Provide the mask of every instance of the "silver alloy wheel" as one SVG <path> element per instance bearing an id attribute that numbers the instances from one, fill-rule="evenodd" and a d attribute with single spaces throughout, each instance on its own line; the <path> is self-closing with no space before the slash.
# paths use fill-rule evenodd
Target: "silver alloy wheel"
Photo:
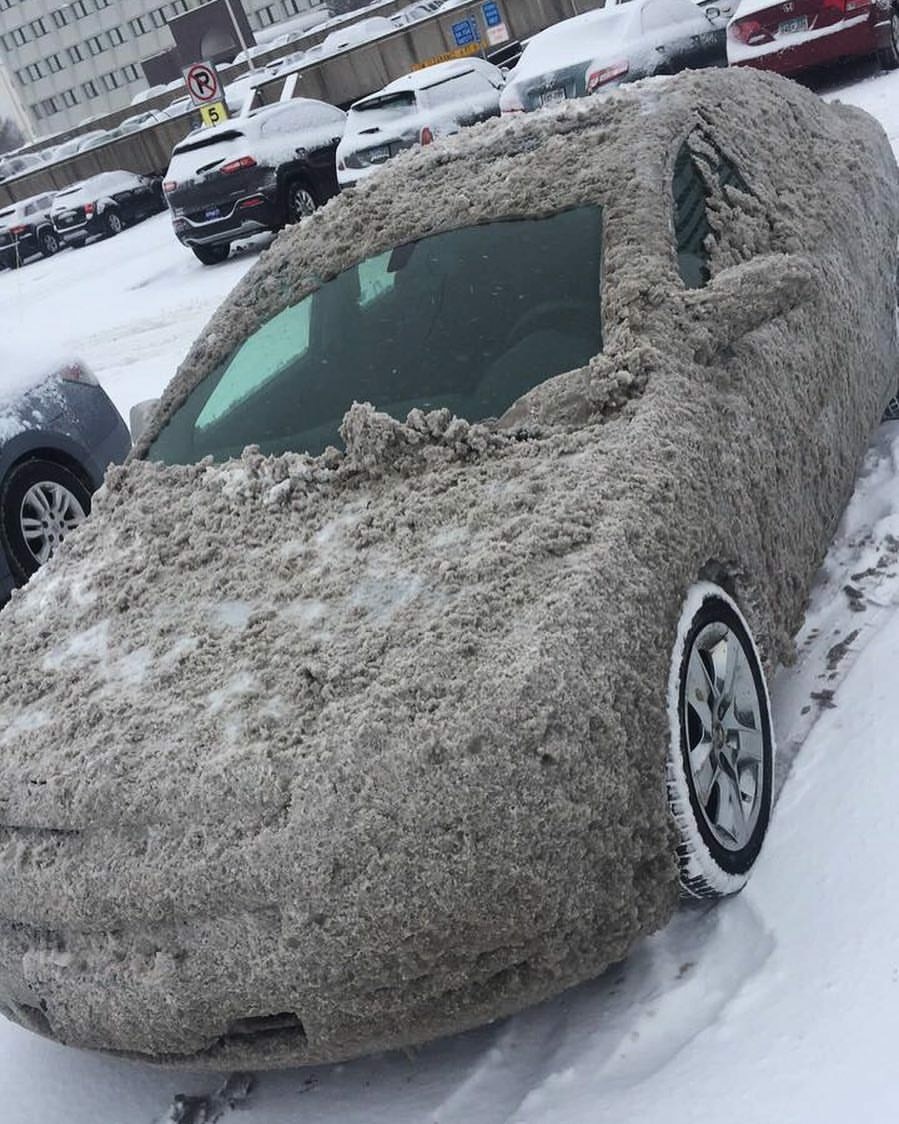
<path id="1" fill-rule="evenodd" d="M 24 495 L 20 510 L 20 526 L 25 543 L 38 564 L 43 564 L 67 535 L 86 518 L 86 512 L 75 495 L 62 485 L 53 481 L 43 481 L 33 484 Z"/>
<path id="2" fill-rule="evenodd" d="M 291 220 L 295 222 L 312 214 L 316 208 L 316 202 L 311 192 L 301 184 L 296 184 L 291 187 L 289 197 L 289 207 Z"/>
<path id="3" fill-rule="evenodd" d="M 749 843 L 759 817 L 762 801 L 765 756 L 762 709 L 750 661 L 737 635 L 721 620 L 706 624 L 695 637 L 688 659 L 683 704 L 689 766 L 696 797 L 705 822 L 719 844 L 728 851 L 740 851 Z"/>
<path id="4" fill-rule="evenodd" d="M 124 226 L 122 219 L 115 211 L 107 213 L 106 224 L 110 234 L 115 235 L 119 233 L 123 230 Z"/>
<path id="5" fill-rule="evenodd" d="M 47 256 L 51 256 L 58 252 L 59 248 L 59 242 L 55 235 L 51 231 L 44 234 L 41 245 L 41 252 Z"/>

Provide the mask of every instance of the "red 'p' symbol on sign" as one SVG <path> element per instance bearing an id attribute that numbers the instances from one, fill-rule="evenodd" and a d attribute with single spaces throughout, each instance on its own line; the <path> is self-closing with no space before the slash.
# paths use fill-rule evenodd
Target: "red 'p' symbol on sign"
<path id="1" fill-rule="evenodd" d="M 191 65 L 184 73 L 188 91 L 194 103 L 198 105 L 210 104 L 221 100 L 222 94 L 221 86 L 215 69 L 208 63 L 202 62 Z"/>

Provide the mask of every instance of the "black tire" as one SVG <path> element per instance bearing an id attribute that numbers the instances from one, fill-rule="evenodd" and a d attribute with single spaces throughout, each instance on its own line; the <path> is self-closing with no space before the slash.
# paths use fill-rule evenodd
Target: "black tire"
<path id="1" fill-rule="evenodd" d="M 890 40 L 888 45 L 878 53 L 878 58 L 883 69 L 892 70 L 899 67 L 899 8 L 895 4 L 890 11 Z"/>
<path id="2" fill-rule="evenodd" d="M 59 251 L 60 247 L 59 241 L 54 231 L 47 229 L 39 235 L 38 242 L 41 255 L 46 258 L 55 254 Z"/>
<path id="3" fill-rule="evenodd" d="M 16 463 L 8 473 L 0 488 L 0 542 L 15 580 L 21 584 L 42 565 L 39 547 L 50 544 L 51 552 L 90 512 L 91 494 L 81 478 L 64 466 L 38 456 Z M 48 515 L 46 522 L 37 532 L 39 538 L 27 537 L 28 528 L 35 523 L 34 488 L 46 494 L 43 485 L 60 495 L 59 509 Z"/>
<path id="4" fill-rule="evenodd" d="M 296 223 L 312 214 L 319 205 L 318 196 L 304 180 L 295 180 L 287 183 L 285 190 L 285 199 L 286 221 L 290 223 Z"/>
<path id="5" fill-rule="evenodd" d="M 668 802 L 678 830 L 682 889 L 690 897 L 717 898 L 738 892 L 745 884 L 762 847 L 770 817 L 773 789 L 774 741 L 767 690 L 762 665 L 748 627 L 737 606 L 723 590 L 709 583 L 701 583 L 689 592 L 681 617 L 669 681 L 669 715 L 671 735 L 667 767 Z"/>
<path id="6" fill-rule="evenodd" d="M 208 266 L 218 264 L 225 261 L 228 257 L 230 253 L 230 243 L 221 243 L 220 244 L 204 245 L 191 245 L 191 249 L 194 254 L 201 263 Z"/>
<path id="7" fill-rule="evenodd" d="M 104 212 L 104 233 L 106 237 L 113 237 L 122 232 L 125 226 L 124 220 L 118 211 L 113 208 Z"/>

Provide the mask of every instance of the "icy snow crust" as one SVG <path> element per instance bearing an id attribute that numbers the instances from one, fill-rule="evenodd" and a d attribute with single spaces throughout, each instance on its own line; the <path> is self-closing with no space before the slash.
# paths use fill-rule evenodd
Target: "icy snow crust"
<path id="1" fill-rule="evenodd" d="M 168 468 L 135 460 L 111 471 L 89 522 L 4 610 L 0 654 L 0 998 L 11 1018 L 62 1041 L 194 1066 L 273 1065 L 336 1059 L 433 1037 L 506 1014 L 596 974 L 671 917 L 678 896 L 673 832 L 665 800 L 666 686 L 682 596 L 698 577 L 726 583 L 770 662 L 788 657 L 813 576 L 850 492 L 866 439 L 896 384 L 895 257 L 899 204 L 896 165 L 881 129 L 865 113 L 827 104 L 773 74 L 716 70 L 631 86 L 610 98 L 478 127 L 460 139 L 400 158 L 378 177 L 282 235 L 216 314 L 164 395 L 164 417 L 259 324 L 358 259 L 428 233 L 507 215 L 536 215 L 594 200 L 604 205 L 604 355 L 530 393 L 496 427 L 435 414 L 396 421 L 359 404 L 345 418 L 346 455 L 263 457 L 251 450 L 228 464 Z M 751 194 L 727 189 L 707 171 L 715 243 L 711 285 L 685 293 L 672 252 L 670 180 L 676 152 L 686 136 L 706 169 L 714 140 L 740 170 Z"/>

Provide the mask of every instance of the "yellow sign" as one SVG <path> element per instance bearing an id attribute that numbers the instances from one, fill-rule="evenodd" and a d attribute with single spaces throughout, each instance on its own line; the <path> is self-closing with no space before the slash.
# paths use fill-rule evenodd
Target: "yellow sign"
<path id="1" fill-rule="evenodd" d="M 482 46 L 478 43 L 471 43 L 448 52 L 433 57 L 423 62 L 414 65 L 412 69 L 416 71 L 440 63 L 479 54 Z"/>
<path id="2" fill-rule="evenodd" d="M 220 102 L 210 105 L 204 105 L 200 107 L 200 112 L 203 123 L 208 126 L 216 125 L 227 120 L 229 115 L 225 103 Z"/>

